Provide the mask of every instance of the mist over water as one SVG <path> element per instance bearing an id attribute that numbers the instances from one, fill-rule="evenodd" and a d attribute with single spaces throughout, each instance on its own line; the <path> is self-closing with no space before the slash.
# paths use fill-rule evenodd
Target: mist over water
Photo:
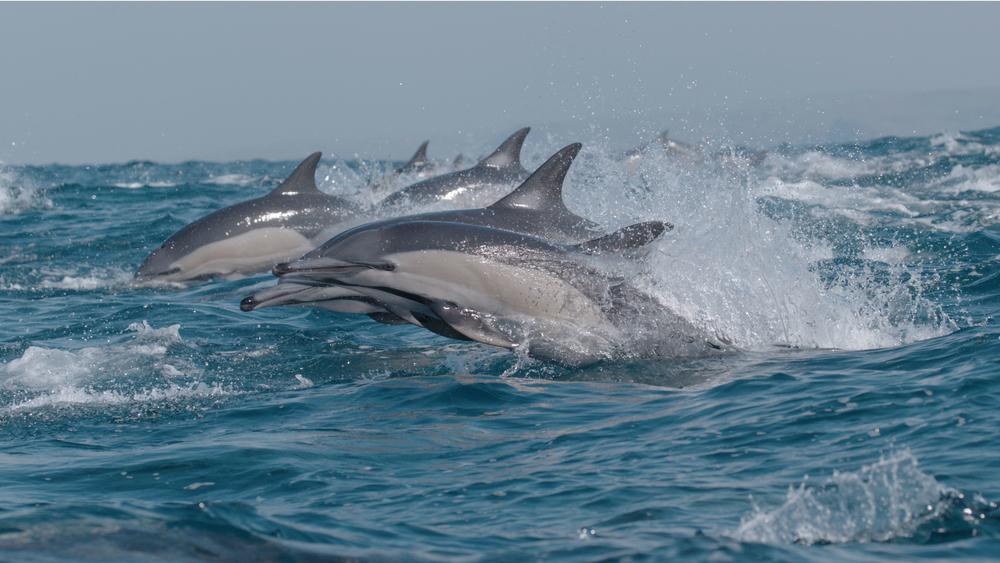
<path id="1" fill-rule="evenodd" d="M 633 359 L 571 370 L 482 345 L 444 339 L 426 332 L 303 307 L 240 312 L 239 299 L 274 282 L 270 275 L 172 288 L 133 288 L 130 276 L 146 254 L 182 226 L 218 208 L 265 193 L 289 173 L 295 162 L 136 162 L 88 166 L 0 166 L 0 364 L 0 425 L 4 458 L 0 546 L 25 557 L 144 558 L 156 555 L 176 559 L 252 554 L 266 559 L 323 556 L 400 559 L 593 559 L 635 556 L 742 559 L 990 558 L 997 552 L 1000 527 L 997 435 L 1000 392 L 994 369 L 1000 350 L 997 325 L 1000 200 L 1000 128 L 838 145 L 769 147 L 758 160 L 738 151 L 717 159 L 727 140 L 708 139 L 699 162 L 672 158 L 651 144 L 631 172 L 619 160 L 624 149 L 602 139 L 527 138 L 524 162 L 529 171 L 571 140 L 585 143 L 566 183 L 567 207 L 611 230 L 640 220 L 665 220 L 675 225 L 623 276 L 695 326 L 734 344 L 734 352 L 702 358 Z M 372 208 L 377 200 L 366 186 L 399 163 L 327 157 L 316 176 L 321 189 Z M 486 143 L 463 150 L 466 155 L 488 154 Z M 485 205 L 503 194 L 477 194 Z"/>

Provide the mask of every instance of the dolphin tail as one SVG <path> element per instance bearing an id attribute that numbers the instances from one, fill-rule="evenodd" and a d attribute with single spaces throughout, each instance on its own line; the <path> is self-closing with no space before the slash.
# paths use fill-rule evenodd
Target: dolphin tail
<path id="1" fill-rule="evenodd" d="M 622 253 L 643 247 L 653 242 L 666 232 L 672 229 L 673 225 L 669 223 L 658 221 L 649 221 L 628 226 L 608 235 L 578 244 L 571 247 L 579 251 L 591 254 L 608 253 Z"/>
<path id="2" fill-rule="evenodd" d="M 522 168 L 520 161 L 520 154 L 523 143 L 531 127 L 526 127 L 517 131 L 507 139 L 489 156 L 479 162 L 477 166 L 483 166 L 500 169 L 515 168 Z"/>

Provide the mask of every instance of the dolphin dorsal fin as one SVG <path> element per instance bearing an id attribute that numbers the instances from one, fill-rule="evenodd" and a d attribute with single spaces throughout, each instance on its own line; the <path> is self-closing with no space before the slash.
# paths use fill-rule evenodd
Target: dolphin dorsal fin
<path id="1" fill-rule="evenodd" d="M 562 194 L 563 184 L 570 166 L 582 147 L 581 143 L 574 143 L 565 147 L 553 155 L 534 172 L 518 187 L 512 192 L 489 207 L 492 209 L 503 208 L 557 211 L 561 213 L 571 213 L 565 206 Z"/>
<path id="2" fill-rule="evenodd" d="M 608 235 L 601 237 L 573 246 L 577 250 L 588 253 L 606 253 L 610 252 L 619 253 L 640 248 L 656 240 L 664 233 L 674 228 L 671 224 L 660 221 L 649 221 L 628 226 Z"/>
<path id="3" fill-rule="evenodd" d="M 507 139 L 489 156 L 478 163 L 477 166 L 482 166 L 501 169 L 521 166 L 520 159 L 520 154 L 523 143 L 531 127 L 526 127 L 517 131 Z"/>
<path id="4" fill-rule="evenodd" d="M 321 193 L 319 190 L 315 180 L 315 175 L 317 167 L 322 155 L 322 152 L 315 152 L 310 155 L 299 164 L 295 169 L 279 186 L 272 191 L 269 195 L 293 195 L 313 193 Z"/>
<path id="5" fill-rule="evenodd" d="M 400 173 L 407 172 L 427 164 L 428 160 L 427 155 L 427 148 L 430 140 L 425 140 L 418 148 L 411 158 L 407 163 L 396 171 Z"/>

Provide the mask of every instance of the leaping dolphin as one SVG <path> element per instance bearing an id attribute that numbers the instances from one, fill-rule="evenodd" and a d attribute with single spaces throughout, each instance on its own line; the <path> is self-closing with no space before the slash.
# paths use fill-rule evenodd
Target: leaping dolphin
<path id="1" fill-rule="evenodd" d="M 401 181 L 415 182 L 432 178 L 440 173 L 442 167 L 428 158 L 427 153 L 429 141 L 425 139 L 407 162 L 385 174 L 369 185 L 377 197 L 384 197 L 397 188 Z"/>
<path id="2" fill-rule="evenodd" d="M 481 204 L 483 198 L 495 197 L 495 192 L 500 189 L 513 187 L 524 181 L 528 174 L 520 162 L 520 153 L 524 140 L 531 128 L 526 127 L 517 131 L 506 140 L 490 155 L 471 168 L 445 174 L 413 184 L 387 197 L 378 204 L 379 211 L 384 214 L 415 206 L 423 206 L 441 201 Z"/>
<path id="3" fill-rule="evenodd" d="M 714 163 L 729 171 L 758 167 L 762 164 L 767 155 L 767 151 L 761 151 L 739 146 L 726 147 L 712 153 L 705 153 L 700 147 L 679 141 L 670 137 L 668 130 L 664 130 L 656 139 L 625 152 L 621 158 L 627 173 L 634 174 L 638 172 L 641 160 L 649 155 L 659 154 L 680 165 L 688 167 L 703 166 L 707 164 Z"/>
<path id="4" fill-rule="evenodd" d="M 360 214 L 358 206 L 344 199 L 322 193 L 315 183 L 315 172 L 322 154 L 317 151 L 302 161 L 286 180 L 265 196 L 242 202 L 214 212 L 180 229 L 145 259 L 135 276 L 137 282 L 181 282 L 212 277 L 228 277 L 268 271 L 276 264 L 302 255 L 323 241 L 333 227 Z"/>
<path id="5" fill-rule="evenodd" d="M 657 239 L 668 227 L 656 221 L 633 225 L 599 238 L 574 245 L 560 245 L 526 234 L 469 224 L 417 220 L 364 226 L 342 233 L 324 245 L 323 251 L 274 268 L 277 275 L 302 277 L 318 283 L 342 286 L 373 299 L 399 319 L 445 334 L 427 325 L 433 323 L 474 341 L 510 349 L 524 349 L 529 356 L 570 365 L 584 365 L 604 359 L 700 355 L 721 349 L 724 343 L 702 331 L 622 279 L 598 269 L 594 260 L 635 251 Z"/>
<path id="6" fill-rule="evenodd" d="M 637 172 L 641 161 L 647 154 L 659 152 L 674 161 L 684 165 L 699 165 L 705 160 L 702 151 L 697 147 L 671 138 L 668 130 L 663 130 L 654 140 L 627 151 L 622 155 L 621 159 L 628 173 L 633 174 Z"/>
<path id="7" fill-rule="evenodd" d="M 528 234 L 561 243 L 574 243 L 590 239 L 603 233 L 598 225 L 575 214 L 566 207 L 562 195 L 564 182 L 570 166 L 581 149 L 582 144 L 572 143 L 554 154 L 514 191 L 486 208 L 432 212 L 378 221 L 358 228 L 369 228 L 374 225 L 382 226 L 412 221 L 430 221 L 453 222 L 497 228 Z M 249 311 L 261 308 L 285 305 L 308 305 L 345 313 L 377 314 L 376 320 L 386 321 L 388 312 L 375 301 L 346 287 L 319 285 L 305 278 L 285 276 L 276 285 L 247 297 L 241 303 L 241 310 Z M 324 245 L 303 257 L 322 256 L 326 249 Z"/>

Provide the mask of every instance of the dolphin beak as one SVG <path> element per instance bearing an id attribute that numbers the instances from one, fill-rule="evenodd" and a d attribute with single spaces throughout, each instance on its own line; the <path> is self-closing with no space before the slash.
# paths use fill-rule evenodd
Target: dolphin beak
<path id="1" fill-rule="evenodd" d="M 291 274 L 295 274 L 311 278 L 324 278 L 328 277 L 336 279 L 340 275 L 352 273 L 368 269 L 373 269 L 385 271 L 391 271 L 396 268 L 393 264 L 382 262 L 355 262 L 323 257 L 299 259 L 293 262 L 277 264 L 272 270 L 273 275 L 280 277 Z"/>
<path id="2" fill-rule="evenodd" d="M 308 284 L 282 281 L 275 285 L 246 297 L 240 303 L 240 309 L 246 313 L 261 308 L 303 303 L 313 301 L 307 298 L 307 292 L 316 288 L 315 284 Z"/>

